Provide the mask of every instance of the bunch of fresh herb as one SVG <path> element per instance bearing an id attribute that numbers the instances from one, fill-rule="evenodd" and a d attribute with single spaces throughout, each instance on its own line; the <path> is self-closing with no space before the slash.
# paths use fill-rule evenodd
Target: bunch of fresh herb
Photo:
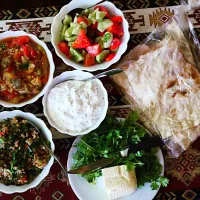
<path id="1" fill-rule="evenodd" d="M 153 148 L 150 152 L 140 151 L 130 154 L 126 157 L 121 157 L 119 152 L 128 148 L 132 144 L 136 144 L 142 141 L 146 137 L 150 137 L 146 133 L 143 127 L 136 123 L 138 119 L 138 112 L 131 112 L 126 120 L 122 121 L 118 121 L 113 117 L 109 115 L 106 118 L 98 128 L 90 133 L 82 137 L 80 142 L 76 145 L 77 151 L 73 156 L 74 163 L 71 169 L 75 169 L 101 159 L 102 157 L 111 158 L 115 158 L 115 162 L 110 165 L 111 166 L 121 165 L 125 164 L 127 167 L 127 171 L 136 170 L 137 181 L 138 183 L 138 187 L 142 187 L 146 182 L 151 182 L 151 188 L 154 190 L 158 189 L 160 185 L 167 186 L 169 180 L 160 176 L 162 170 L 162 166 L 159 162 L 156 156 L 157 148 Z M 96 170 L 91 172 L 83 174 L 82 176 L 87 179 L 88 182 L 95 183 L 96 178 L 102 175 L 101 170 Z"/>

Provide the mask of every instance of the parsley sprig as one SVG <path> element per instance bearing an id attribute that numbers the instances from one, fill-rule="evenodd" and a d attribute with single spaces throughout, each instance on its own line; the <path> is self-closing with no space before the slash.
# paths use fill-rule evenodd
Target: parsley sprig
<path id="1" fill-rule="evenodd" d="M 123 165 L 123 164 L 127 166 L 127 171 L 136 170 L 136 172 L 138 187 L 142 187 L 147 182 L 151 183 L 151 188 L 154 190 L 158 189 L 160 185 L 164 186 L 168 186 L 168 179 L 160 176 L 162 170 L 162 166 L 159 162 L 156 156 L 157 148 L 152 148 L 151 151 L 146 152 L 142 150 L 135 153 L 128 154 L 128 157 L 121 157 L 119 152 L 128 148 L 132 144 L 136 144 L 142 141 L 145 138 L 150 136 L 145 133 L 145 129 L 143 127 L 136 123 L 138 119 L 138 112 L 131 112 L 126 120 L 120 122 L 113 117 L 109 115 L 106 118 L 97 129 L 88 134 L 83 136 L 80 141 L 77 145 L 77 152 L 73 155 L 74 163 L 71 169 L 75 169 L 101 159 L 103 157 L 111 158 L 115 158 L 115 162 L 109 166 Z M 95 183 L 96 178 L 102 176 L 101 170 L 97 170 L 81 175 L 88 180 L 87 181 L 91 183 Z"/>

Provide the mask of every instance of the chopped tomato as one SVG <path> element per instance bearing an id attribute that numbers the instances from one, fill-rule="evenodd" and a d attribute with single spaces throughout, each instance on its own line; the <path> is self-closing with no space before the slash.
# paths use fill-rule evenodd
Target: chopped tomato
<path id="1" fill-rule="evenodd" d="M 23 55 L 29 58 L 30 58 L 31 54 L 29 47 L 25 45 L 23 45 L 22 48 Z"/>
<path id="2" fill-rule="evenodd" d="M 41 81 L 44 85 L 45 84 L 48 82 L 48 77 L 46 76 L 42 78 Z"/>
<path id="3" fill-rule="evenodd" d="M 108 55 L 105 59 L 105 61 L 109 62 L 111 60 L 115 57 L 116 53 L 112 53 Z"/>
<path id="4" fill-rule="evenodd" d="M 5 134 L 5 132 L 0 132 L 0 137 L 4 136 Z"/>
<path id="5" fill-rule="evenodd" d="M 98 23 L 99 22 L 95 22 L 95 24 L 91 24 L 90 27 L 94 29 L 97 29 Z"/>
<path id="6" fill-rule="evenodd" d="M 123 22 L 123 18 L 120 16 L 114 16 L 110 18 L 112 19 L 111 20 L 114 22 L 118 23 L 122 23 Z"/>
<path id="7" fill-rule="evenodd" d="M 11 93 L 7 91 L 1 91 L 1 93 L 7 97 L 7 98 L 12 99 L 16 97 L 18 95 L 15 93 Z"/>
<path id="8" fill-rule="evenodd" d="M 123 29 L 120 24 L 116 23 L 112 23 L 114 24 L 108 28 L 107 31 L 113 33 L 113 35 L 117 36 L 118 37 L 122 37 L 124 33 Z"/>
<path id="9" fill-rule="evenodd" d="M 87 18 L 83 16 L 79 16 L 77 19 L 77 23 L 79 23 L 83 22 L 87 25 L 89 25 L 89 22 Z"/>
<path id="10" fill-rule="evenodd" d="M 87 52 L 92 55 L 95 56 L 99 54 L 100 52 L 101 54 L 102 49 L 100 45 L 101 44 L 97 44 L 90 46 L 86 48 Z"/>
<path id="11" fill-rule="evenodd" d="M 105 15 L 108 19 L 110 16 L 107 10 L 104 6 L 96 6 L 95 9 L 97 9 L 98 7 L 99 11 L 107 12 L 106 13 L 106 15 Z"/>
<path id="12" fill-rule="evenodd" d="M 92 54 L 87 53 L 85 57 L 84 64 L 84 66 L 91 66 L 95 64 L 95 56 L 91 55 Z"/>
<path id="13" fill-rule="evenodd" d="M 20 183 L 23 184 L 28 182 L 28 178 L 26 174 L 20 179 Z"/>
<path id="14" fill-rule="evenodd" d="M 101 32 L 97 30 L 96 29 L 96 34 L 100 36 L 104 36 L 105 32 Z"/>
<path id="15" fill-rule="evenodd" d="M 37 54 L 36 50 L 31 48 L 30 53 L 31 57 L 34 58 L 38 55 Z"/>
<path id="16" fill-rule="evenodd" d="M 58 46 L 61 52 L 62 52 L 67 56 L 71 55 L 70 54 L 70 51 L 68 45 L 64 42 L 62 42 L 58 44 Z"/>
<path id="17" fill-rule="evenodd" d="M 110 49 L 112 51 L 116 49 L 120 46 L 121 42 L 118 38 L 114 37 L 111 44 Z"/>
<path id="18" fill-rule="evenodd" d="M 79 33 L 76 39 L 72 44 L 72 47 L 75 48 L 81 49 L 83 48 L 87 48 L 88 46 L 92 46 L 91 45 L 90 41 L 86 35 L 85 31 L 82 29 L 79 31 Z"/>
<path id="19" fill-rule="evenodd" d="M 11 47 L 18 45 L 23 45 L 29 42 L 30 40 L 31 39 L 27 36 L 23 36 L 13 39 L 12 44 L 11 42 Z"/>
<path id="20" fill-rule="evenodd" d="M 13 67 L 9 66 L 6 68 L 6 72 L 11 72 L 16 69 Z"/>

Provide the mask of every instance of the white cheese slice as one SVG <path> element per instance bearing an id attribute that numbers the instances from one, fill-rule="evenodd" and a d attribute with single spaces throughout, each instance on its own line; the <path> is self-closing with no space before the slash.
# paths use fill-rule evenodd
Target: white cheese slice
<path id="1" fill-rule="evenodd" d="M 137 182 L 136 177 L 135 170 L 133 170 L 129 172 L 127 172 L 125 164 L 120 166 L 116 166 L 108 168 L 102 169 L 102 171 L 106 187 L 106 188 L 108 199 L 114 199 L 126 196 L 132 194 L 137 188 Z"/>

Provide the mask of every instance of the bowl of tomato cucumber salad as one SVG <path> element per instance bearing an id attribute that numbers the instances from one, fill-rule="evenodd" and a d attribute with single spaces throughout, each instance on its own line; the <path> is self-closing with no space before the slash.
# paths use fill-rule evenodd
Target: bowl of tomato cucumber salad
<path id="1" fill-rule="evenodd" d="M 128 29 L 128 23 L 123 14 L 121 10 L 117 9 L 113 3 L 106 1 L 102 3 L 94 6 L 82 2 L 81 1 L 79 5 L 80 11 L 75 12 L 75 8 L 77 11 L 77 5 L 75 1 L 69 4 L 64 6 L 56 16 L 54 19 L 53 24 L 51 29 L 52 37 L 52 43 L 55 49 L 57 55 L 68 65 L 80 70 L 94 71 L 106 69 L 110 66 L 118 61 L 127 48 L 127 44 L 130 38 L 130 35 Z"/>
<path id="2" fill-rule="evenodd" d="M 53 79 L 53 75 L 55 68 L 53 60 L 52 55 L 45 43 L 40 40 L 34 35 L 21 31 L 7 31 L 0 34 L 0 105 L 7 107 L 21 107 L 34 102 L 40 97 L 44 94 L 48 87 L 51 83 Z"/>

